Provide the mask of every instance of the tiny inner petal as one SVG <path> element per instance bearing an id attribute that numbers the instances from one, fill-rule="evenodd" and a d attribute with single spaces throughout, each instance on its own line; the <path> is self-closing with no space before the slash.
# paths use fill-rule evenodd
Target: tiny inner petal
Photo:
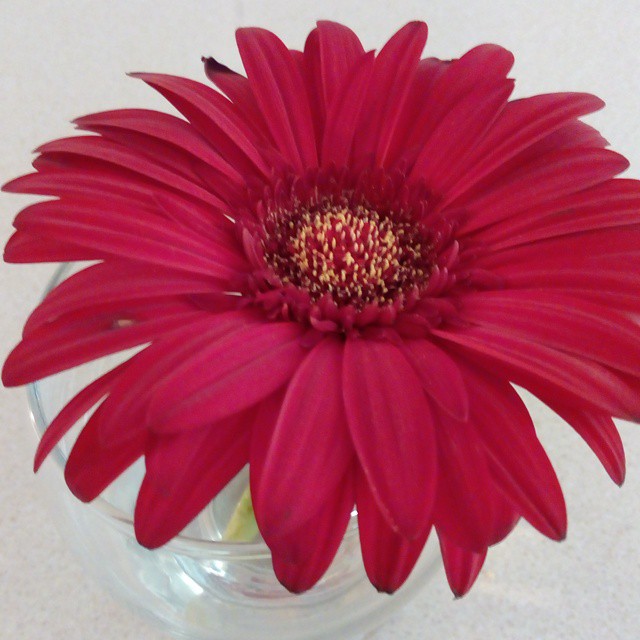
<path id="1" fill-rule="evenodd" d="M 308 292 L 311 300 L 316 301 L 328 294 L 339 307 L 350 305 L 358 309 L 372 303 L 382 306 L 389 305 L 405 290 L 424 287 L 433 265 L 433 253 L 428 232 L 419 224 L 393 212 L 381 212 L 364 203 L 353 204 L 345 197 L 337 201 L 331 198 L 308 204 L 295 203 L 291 208 L 271 210 L 264 221 L 263 247 L 265 259 L 284 285 L 290 284 Z"/>

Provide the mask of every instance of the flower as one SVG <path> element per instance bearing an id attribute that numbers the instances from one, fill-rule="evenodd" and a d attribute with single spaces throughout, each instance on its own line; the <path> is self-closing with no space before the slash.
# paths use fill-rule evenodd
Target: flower
<path id="1" fill-rule="evenodd" d="M 640 182 L 614 178 L 628 166 L 581 117 L 604 106 L 598 98 L 584 93 L 557 93 L 510 101 L 512 55 L 501 47 L 483 44 L 456 60 L 420 59 L 427 37 L 427 25 L 416 21 L 400 29 L 377 54 L 365 51 L 353 31 L 333 22 L 318 22 L 301 52 L 288 49 L 273 33 L 257 28 L 239 29 L 237 39 L 247 78 L 207 57 L 205 72 L 220 91 L 184 78 L 148 73 L 133 74 L 161 93 L 184 117 L 131 108 L 89 115 L 75 121 L 88 135 L 57 140 L 39 147 L 34 172 L 4 185 L 6 191 L 55 196 L 21 211 L 4 254 L 8 262 L 97 261 L 56 287 L 27 319 L 22 340 L 5 361 L 4 385 L 20 385 L 134 346 L 142 349 L 83 389 L 53 420 L 36 451 L 35 469 L 72 425 L 97 405 L 69 455 L 64 477 L 76 497 L 89 502 L 140 456 L 147 466 L 135 509 L 135 531 L 140 544 L 154 549 L 177 535 L 248 462 L 255 515 L 280 581 L 295 593 L 313 587 L 333 560 L 355 504 L 365 569 L 377 589 L 393 593 L 409 575 L 432 529 L 437 532 L 450 586 L 460 596 L 472 586 L 490 546 L 505 538 L 521 517 L 552 540 L 566 536 L 566 509 L 558 480 L 513 383 L 536 395 L 580 434 L 617 484 L 624 480 L 624 450 L 612 418 L 640 418 L 640 350 L 638 266 Z"/>

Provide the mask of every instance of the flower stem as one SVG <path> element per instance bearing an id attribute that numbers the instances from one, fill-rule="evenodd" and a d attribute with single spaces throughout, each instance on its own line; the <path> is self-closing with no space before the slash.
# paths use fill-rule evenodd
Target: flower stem
<path id="1" fill-rule="evenodd" d="M 223 540 L 231 542 L 250 542 L 255 540 L 259 533 L 252 504 L 251 495 L 249 486 L 247 486 L 242 495 L 228 523 L 223 536 Z"/>

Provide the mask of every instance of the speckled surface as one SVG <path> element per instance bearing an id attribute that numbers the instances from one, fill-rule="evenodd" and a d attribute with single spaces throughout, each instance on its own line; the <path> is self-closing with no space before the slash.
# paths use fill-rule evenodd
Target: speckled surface
<path id="1" fill-rule="evenodd" d="M 127 71 L 160 71 L 201 78 L 200 55 L 213 55 L 235 67 L 239 61 L 232 42 L 236 26 L 254 24 L 274 29 L 290 44 L 300 46 L 315 18 L 333 18 L 350 24 L 370 47 L 377 46 L 408 19 L 425 18 L 431 27 L 430 53 L 441 57 L 454 56 L 479 43 L 493 40 L 515 52 L 518 96 L 567 89 L 592 91 L 607 100 L 608 108 L 590 119 L 614 146 L 632 160 L 631 176 L 640 177 L 640 14 L 636 0 L 530 0 L 400 1 L 396 2 L 333 0 L 322 3 L 258 2 L 83 0 L 3 0 L 0 4 L 0 178 L 2 182 L 28 170 L 30 150 L 46 140 L 71 133 L 67 120 L 84 113 L 125 106 L 164 108 L 162 101 L 140 82 L 124 77 Z M 640 620 L 640 430 L 635 425 L 621 424 L 629 465 L 627 481 L 622 491 L 612 485 L 585 446 L 544 408 L 532 403 L 532 411 L 566 493 L 570 523 L 568 539 L 560 545 L 547 541 L 523 523 L 508 540 L 492 552 L 473 592 L 461 601 L 453 601 L 441 574 L 370 640 L 446 640 L 503 639 L 507 640 L 637 638 Z M 34 441 L 28 425 L 23 391 L 0 391 L 0 637 L 9 639 L 122 640 L 159 640 L 165 636 L 110 599 L 83 574 L 50 521 L 40 485 L 30 472 Z M 52 266 L 22 267 L 0 266 L 0 354 L 3 358 L 19 337 L 20 327 L 52 271 Z M 5 194 L 1 197 L 0 238 L 8 239 L 12 217 L 28 199 Z"/>

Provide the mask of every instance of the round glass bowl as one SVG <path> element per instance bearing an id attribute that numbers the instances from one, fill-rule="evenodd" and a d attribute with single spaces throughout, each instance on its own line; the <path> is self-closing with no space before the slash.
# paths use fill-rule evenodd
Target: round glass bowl
<path id="1" fill-rule="evenodd" d="M 368 581 L 362 566 L 355 512 L 335 561 L 322 579 L 311 591 L 295 596 L 282 587 L 273 573 L 269 548 L 263 543 L 227 543 L 220 538 L 247 482 L 248 473 L 246 469 L 177 537 L 160 549 L 150 551 L 140 546 L 135 539 L 132 518 L 137 492 L 144 474 L 142 459 L 115 481 L 98 499 L 87 505 L 77 501 L 65 486 L 62 471 L 73 442 L 83 421 L 61 441 L 39 473 L 50 492 L 56 521 L 64 538 L 79 557 L 85 568 L 117 597 L 158 623 L 175 637 L 208 640 L 303 640 L 359 637 L 379 625 L 394 611 L 409 599 L 440 566 L 436 544 L 428 545 L 412 575 L 403 588 L 392 596 L 377 593 Z M 32 420 L 39 436 L 57 413 L 81 388 L 131 354 L 120 354 L 42 380 L 29 386 L 28 399 Z M 48 287 L 47 292 L 71 273 L 73 268 L 66 266 L 58 270 Z"/>

